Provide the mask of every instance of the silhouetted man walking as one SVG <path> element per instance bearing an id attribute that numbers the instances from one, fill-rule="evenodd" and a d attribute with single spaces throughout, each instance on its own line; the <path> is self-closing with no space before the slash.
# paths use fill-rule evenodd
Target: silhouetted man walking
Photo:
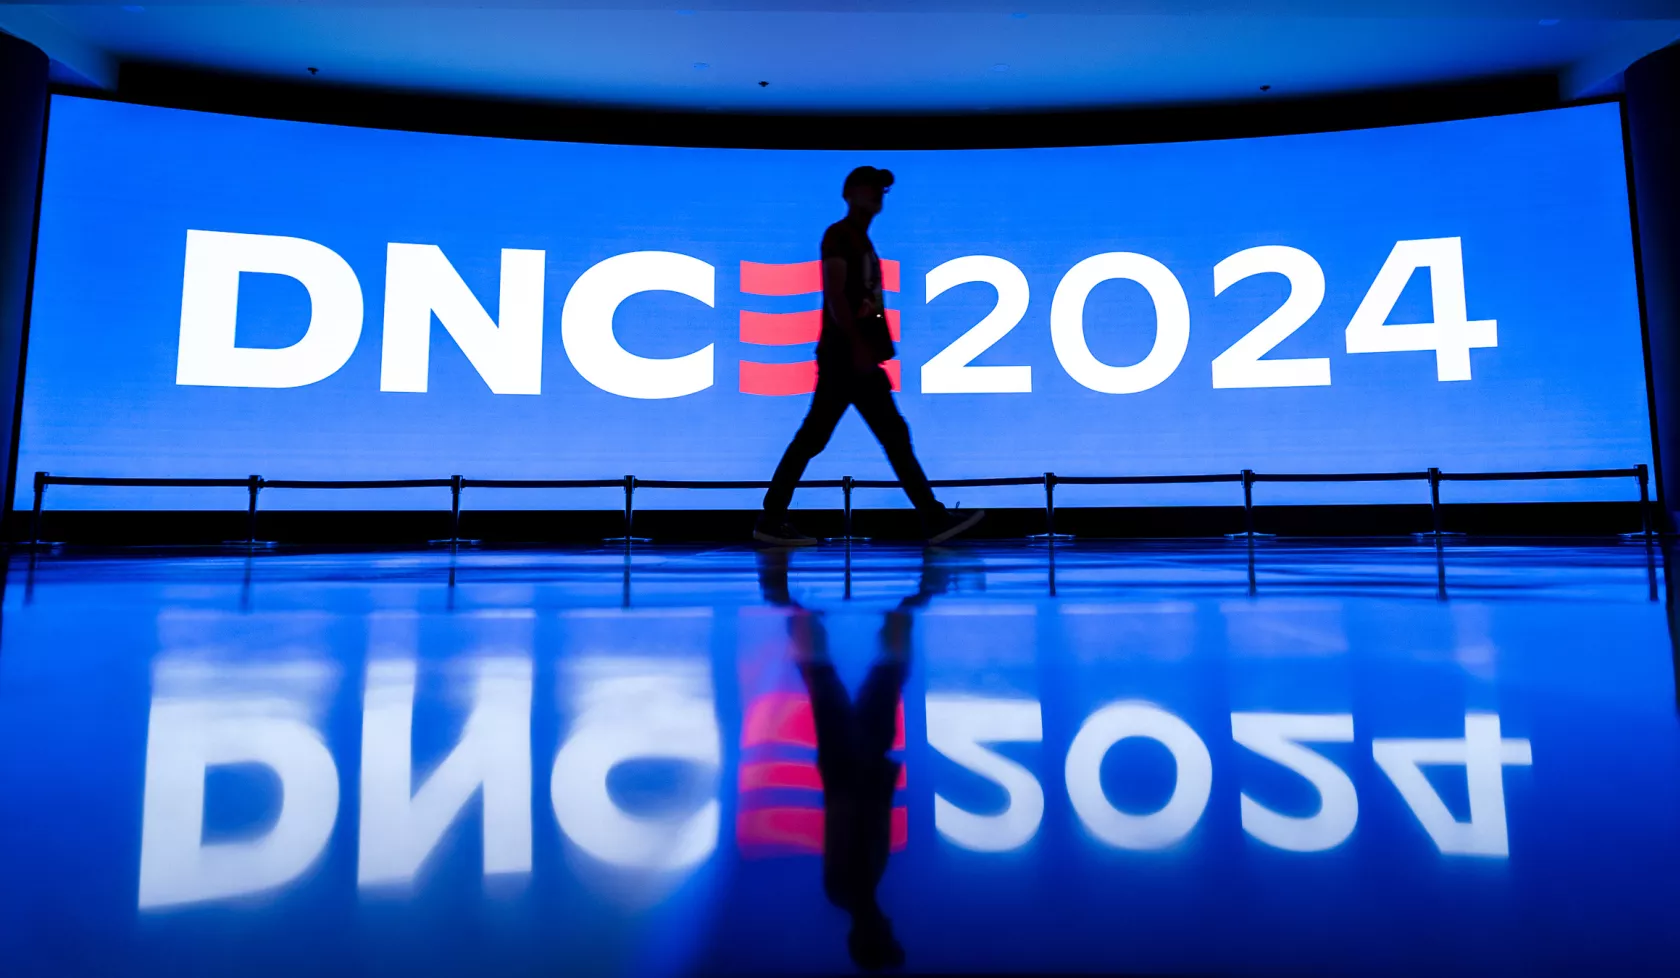
<path id="1" fill-rule="evenodd" d="M 912 448 L 908 427 L 896 408 L 887 375 L 880 365 L 895 354 L 886 322 L 879 259 L 866 232 L 894 179 L 890 171 L 862 165 L 847 175 L 842 188 L 849 214 L 826 230 L 821 245 L 824 302 L 822 328 L 817 350 L 818 380 L 810 410 L 774 472 L 753 537 L 760 542 L 786 546 L 814 545 L 818 541 L 793 528 L 786 514 L 795 487 L 810 460 L 822 451 L 848 406 L 856 407 L 885 451 L 899 482 L 920 514 L 929 543 L 941 543 L 971 528 L 985 515 L 983 511 L 952 513 L 936 500 Z"/>

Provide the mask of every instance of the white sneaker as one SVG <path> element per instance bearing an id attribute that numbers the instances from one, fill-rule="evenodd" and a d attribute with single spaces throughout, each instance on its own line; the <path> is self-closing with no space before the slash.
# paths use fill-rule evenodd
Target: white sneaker
<path id="1" fill-rule="evenodd" d="M 963 511 L 957 510 L 947 510 L 943 517 L 942 522 L 938 522 L 931 528 L 926 543 L 935 545 L 945 542 L 971 529 L 981 521 L 986 515 L 984 510 Z"/>

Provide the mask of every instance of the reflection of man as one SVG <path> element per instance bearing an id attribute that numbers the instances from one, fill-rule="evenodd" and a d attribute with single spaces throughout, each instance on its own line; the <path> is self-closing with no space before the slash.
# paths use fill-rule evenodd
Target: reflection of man
<path id="1" fill-rule="evenodd" d="M 756 541 L 784 546 L 814 545 L 817 541 L 794 528 L 786 517 L 795 487 L 810 460 L 822 451 L 848 406 L 855 406 L 885 451 L 895 475 L 919 513 L 929 543 L 941 543 L 973 527 L 984 515 L 983 510 L 954 514 L 937 501 L 912 448 L 909 431 L 892 398 L 890 382 L 880 364 L 895 355 L 886 320 L 879 260 L 866 231 L 882 208 L 884 195 L 894 182 L 891 171 L 861 165 L 844 179 L 843 194 L 849 208 L 845 218 L 826 229 L 821 246 L 824 301 L 822 327 L 817 350 L 818 382 L 810 409 L 775 471 L 754 535 Z"/>
<path id="2" fill-rule="evenodd" d="M 879 652 L 854 701 L 841 681 L 829 657 L 828 637 L 819 614 L 800 607 L 789 595 L 787 550 L 766 550 L 759 555 L 760 590 L 771 603 L 794 609 L 787 623 L 792 653 L 808 692 L 814 716 L 824 809 L 824 890 L 829 901 L 852 916 L 847 949 L 857 966 L 870 970 L 901 966 L 905 956 L 875 895 L 890 853 L 892 807 L 901 765 L 888 756 L 896 735 L 898 707 L 909 667 L 912 612 L 945 588 L 948 579 L 932 551 L 925 553 L 920 589 L 886 613 L 878 636 Z"/>

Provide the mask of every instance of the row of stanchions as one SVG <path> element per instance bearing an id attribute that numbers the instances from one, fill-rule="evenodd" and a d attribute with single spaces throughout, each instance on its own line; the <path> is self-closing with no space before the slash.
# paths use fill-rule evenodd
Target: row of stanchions
<path id="1" fill-rule="evenodd" d="M 624 495 L 624 534 L 612 542 L 647 542 L 633 536 L 634 496 L 636 489 L 768 489 L 768 481 L 640 479 L 630 474 L 618 479 L 481 479 L 459 476 L 425 479 L 327 480 L 267 479 L 257 474 L 242 478 L 190 478 L 61 476 L 39 471 L 35 473 L 30 546 L 39 546 L 46 491 L 51 485 L 72 486 L 198 488 L 244 488 L 248 491 L 247 543 L 255 546 L 258 500 L 262 489 L 335 490 L 421 488 L 448 488 L 451 492 L 451 536 L 443 544 L 467 543 L 460 536 L 461 499 L 464 489 L 583 489 L 622 488 Z M 1468 473 L 1447 473 L 1438 468 L 1388 473 L 1258 473 L 1247 468 L 1238 473 L 1148 476 L 1064 476 L 1049 472 L 1039 476 L 930 480 L 934 488 L 1000 487 L 1042 485 L 1045 496 L 1045 532 L 1031 537 L 1050 540 L 1070 538 L 1055 529 L 1055 490 L 1058 485 L 1142 485 L 1240 483 L 1243 490 L 1244 532 L 1228 536 L 1251 539 L 1265 535 L 1254 530 L 1254 486 L 1258 483 L 1320 483 L 1428 481 L 1433 529 L 1417 536 L 1443 537 L 1441 483 L 1570 479 L 1632 478 L 1638 481 L 1641 529 L 1623 536 L 1650 538 L 1653 532 L 1650 504 L 1648 467 L 1642 463 L 1628 468 Z M 853 492 L 857 489 L 899 489 L 897 481 L 856 479 L 847 475 L 841 479 L 800 481 L 798 487 L 842 490 L 844 539 L 852 541 Z"/>

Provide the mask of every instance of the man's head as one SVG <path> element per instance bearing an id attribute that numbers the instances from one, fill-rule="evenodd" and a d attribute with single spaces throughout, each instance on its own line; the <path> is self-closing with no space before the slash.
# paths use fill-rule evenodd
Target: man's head
<path id="1" fill-rule="evenodd" d="M 860 166 L 849 173 L 844 181 L 842 195 L 851 208 L 872 216 L 880 212 L 884 195 L 894 182 L 892 171 L 868 166 Z"/>

